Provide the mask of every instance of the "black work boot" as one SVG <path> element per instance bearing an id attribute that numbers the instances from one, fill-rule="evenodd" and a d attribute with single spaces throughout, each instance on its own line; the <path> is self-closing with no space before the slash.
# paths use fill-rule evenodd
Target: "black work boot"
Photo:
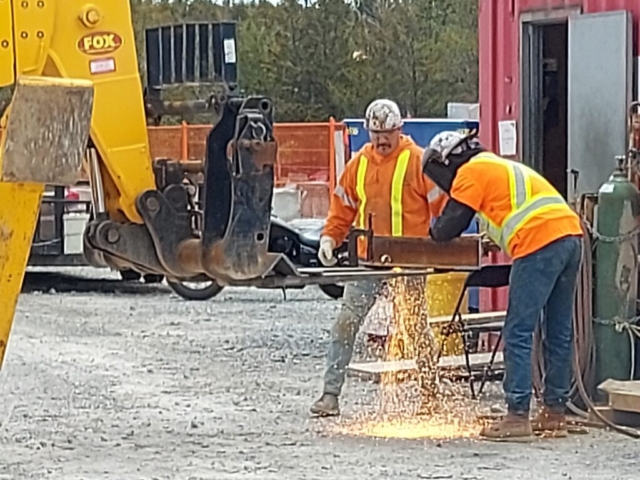
<path id="1" fill-rule="evenodd" d="M 337 416 L 340 414 L 338 397 L 336 395 L 327 393 L 323 393 L 320 399 L 313 403 L 309 411 L 314 415 L 322 417 Z"/>

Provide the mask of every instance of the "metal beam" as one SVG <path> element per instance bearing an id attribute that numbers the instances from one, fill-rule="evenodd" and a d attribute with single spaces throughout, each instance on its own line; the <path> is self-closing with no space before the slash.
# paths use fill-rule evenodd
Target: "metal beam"
<path id="1" fill-rule="evenodd" d="M 369 245 L 367 257 L 360 265 L 367 266 L 375 266 L 411 268 L 425 268 L 474 270 L 480 268 L 482 264 L 482 244 L 480 235 L 468 235 L 456 239 L 450 242 L 436 242 L 429 238 L 419 238 L 372 236 L 368 238 Z"/>

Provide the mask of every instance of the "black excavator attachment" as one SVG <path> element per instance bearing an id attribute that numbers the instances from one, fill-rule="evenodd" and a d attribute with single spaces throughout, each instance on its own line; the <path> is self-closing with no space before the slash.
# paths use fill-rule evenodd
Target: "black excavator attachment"
<path id="1" fill-rule="evenodd" d="M 388 267 L 347 266 L 334 268 L 308 267 L 299 264 L 286 253 L 269 250 L 275 243 L 271 230 L 271 209 L 274 185 L 274 170 L 277 159 L 277 145 L 273 133 L 273 105 L 267 97 L 229 97 L 221 96 L 216 100 L 220 119 L 208 135 L 205 161 L 203 166 L 204 180 L 201 193 L 194 192 L 192 185 L 178 180 L 180 176 L 174 174 L 156 174 L 157 178 L 172 178 L 172 182 L 142 193 L 135 204 L 145 224 L 119 223 L 111 220 L 97 219 L 90 223 L 86 234 L 89 245 L 100 251 L 111 264 L 117 267 L 134 269 L 142 273 L 162 274 L 172 281 L 215 280 L 219 285 L 256 286 L 265 288 L 298 287 L 310 284 L 333 284 L 362 279 L 387 278 L 408 274 Z M 411 275 L 427 273 L 416 270 Z"/>
<path id="2" fill-rule="evenodd" d="M 207 158 L 205 167 L 204 212 L 202 243 L 204 269 L 212 277 L 234 280 L 245 280 L 262 277 L 278 262 L 278 256 L 268 252 L 268 243 L 274 182 L 274 170 L 277 158 L 277 145 L 273 135 L 273 110 L 271 101 L 266 98 L 249 98 L 245 99 L 230 99 L 226 104 L 221 120 L 211 132 L 207 141 Z"/>

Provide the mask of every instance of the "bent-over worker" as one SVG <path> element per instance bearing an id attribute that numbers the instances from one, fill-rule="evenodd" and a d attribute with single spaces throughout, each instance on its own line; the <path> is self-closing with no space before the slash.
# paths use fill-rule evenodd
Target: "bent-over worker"
<path id="1" fill-rule="evenodd" d="M 503 331 L 506 375 L 503 384 L 508 413 L 502 420 L 482 430 L 481 435 L 487 439 L 520 441 L 538 431 L 549 431 L 558 436 L 566 436 L 565 408 L 569 393 L 572 371 L 572 315 L 576 283 L 581 260 L 583 230 L 578 216 L 549 182 L 532 169 L 518 162 L 507 160 L 485 150 L 477 141 L 458 132 L 444 132 L 434 137 L 424 155 L 423 162 L 424 173 L 450 196 L 442 214 L 431 228 L 430 236 L 437 241 L 449 241 L 459 236 L 476 213 L 482 229 L 513 260 L 511 272 L 507 313 Z M 542 411 L 532 422 L 529 417 L 530 403 L 532 395 L 532 339 L 543 309 L 547 311 L 543 324 L 545 337 L 544 354 L 546 369 Z"/>
<path id="2" fill-rule="evenodd" d="M 427 237 L 431 216 L 439 214 L 446 200 L 444 193 L 422 173 L 421 164 L 423 150 L 409 137 L 401 133 L 403 122 L 397 103 L 386 99 L 380 99 L 370 103 L 365 114 L 365 127 L 369 132 L 370 140 L 346 165 L 345 169 L 332 196 L 328 218 L 321 237 L 319 257 L 324 266 L 335 265 L 334 249 L 343 243 L 355 221 L 358 228 L 368 228 L 368 217 L 372 215 L 372 230 L 377 235 Z M 382 284 L 377 281 L 361 281 L 346 284 L 340 313 L 332 328 L 324 378 L 323 395 L 311 407 L 311 414 L 323 416 L 339 415 L 339 398 L 345 379 L 346 369 L 351 359 L 356 335 L 366 316 L 372 307 Z M 404 284 L 419 301 L 424 300 L 425 278 L 405 278 Z M 360 257 L 364 257 L 366 245 L 359 241 L 358 249 Z"/>

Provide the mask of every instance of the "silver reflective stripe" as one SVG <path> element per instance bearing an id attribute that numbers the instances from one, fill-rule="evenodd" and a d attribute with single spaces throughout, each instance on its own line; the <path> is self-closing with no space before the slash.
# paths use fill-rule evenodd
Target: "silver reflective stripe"
<path id="1" fill-rule="evenodd" d="M 342 201 L 345 206 L 352 208 L 357 208 L 357 202 L 354 202 L 348 195 L 344 189 L 341 185 L 338 185 L 334 191 L 334 194 Z"/>
<path id="2" fill-rule="evenodd" d="M 527 205 L 512 214 L 506 218 L 503 224 L 500 241 L 500 246 L 506 246 L 507 241 L 515 232 L 528 215 L 532 214 L 537 210 L 548 206 L 557 205 L 564 205 L 565 203 L 563 197 L 555 196 L 545 196 L 536 198 Z"/>
<path id="3" fill-rule="evenodd" d="M 495 226 L 491 223 L 487 217 L 479 213 L 476 217 L 478 221 L 480 229 L 480 232 L 484 232 L 488 235 L 491 240 L 500 245 L 500 237 L 501 233 L 500 229 Z"/>
<path id="4" fill-rule="evenodd" d="M 516 199 L 512 198 L 512 208 L 518 209 L 527 201 L 527 197 L 526 178 L 530 175 L 518 164 L 514 162 L 512 164 L 512 168 L 514 176 L 515 186 L 515 198 Z M 513 205 L 514 199 L 515 201 L 515 205 Z"/>
<path id="5" fill-rule="evenodd" d="M 437 200 L 443 193 L 443 192 L 439 187 L 435 186 L 428 192 L 427 199 L 429 202 L 433 202 Z"/>

